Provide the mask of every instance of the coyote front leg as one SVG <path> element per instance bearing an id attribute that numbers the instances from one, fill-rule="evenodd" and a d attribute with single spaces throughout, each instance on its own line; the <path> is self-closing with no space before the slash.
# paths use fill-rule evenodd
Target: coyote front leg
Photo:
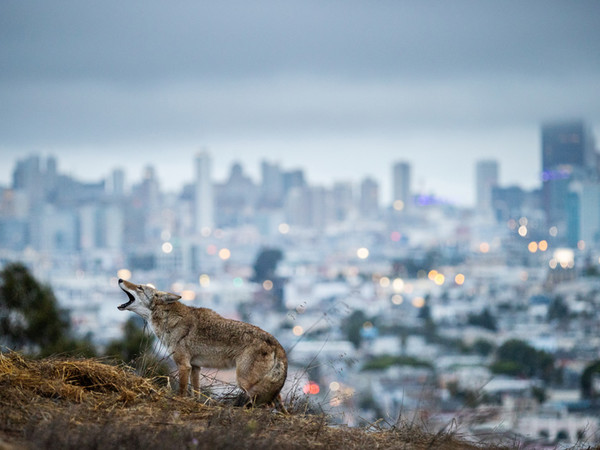
<path id="1" fill-rule="evenodd" d="M 184 396 L 186 395 L 189 381 L 190 377 L 190 372 L 192 368 L 189 359 L 183 356 L 173 356 L 176 364 L 178 368 L 179 380 L 179 395 Z"/>

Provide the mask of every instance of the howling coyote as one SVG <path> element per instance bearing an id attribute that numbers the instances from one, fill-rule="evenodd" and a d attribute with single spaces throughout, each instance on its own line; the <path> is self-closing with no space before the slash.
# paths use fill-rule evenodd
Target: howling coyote
<path id="1" fill-rule="evenodd" d="M 278 341 L 269 333 L 251 324 L 224 318 L 210 309 L 190 307 L 179 302 L 180 296 L 170 293 L 159 291 L 148 285 L 138 285 L 119 279 L 119 287 L 128 295 L 129 301 L 119 306 L 118 310 L 128 310 L 136 313 L 148 321 L 156 335 L 171 353 L 179 371 L 179 395 L 185 395 L 191 371 L 192 389 L 198 393 L 200 380 L 200 370 L 202 366 L 212 368 L 236 368 L 237 383 L 248 395 L 252 403 L 258 405 L 277 401 L 287 375 L 287 359 L 285 351 Z"/>

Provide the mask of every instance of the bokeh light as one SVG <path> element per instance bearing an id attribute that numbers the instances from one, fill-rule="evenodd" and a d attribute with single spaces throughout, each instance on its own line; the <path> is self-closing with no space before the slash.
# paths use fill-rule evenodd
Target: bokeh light
<path id="1" fill-rule="evenodd" d="M 422 308 L 425 304 L 425 299 L 422 297 L 415 297 L 412 301 L 412 305 L 417 308 Z"/>
<path id="2" fill-rule="evenodd" d="M 199 282 L 200 286 L 205 288 L 209 286 L 210 286 L 210 276 L 206 274 L 202 274 L 199 278 Z"/>
<path id="3" fill-rule="evenodd" d="M 222 248 L 219 252 L 218 254 L 220 259 L 224 260 L 228 260 L 231 256 L 231 254 L 230 250 L 226 248 Z"/>
<path id="4" fill-rule="evenodd" d="M 401 200 L 396 200 L 393 202 L 393 206 L 394 210 L 398 211 L 402 211 L 404 209 L 405 205 L 403 201 Z"/>
<path id="5" fill-rule="evenodd" d="M 559 248 L 554 251 L 553 255 L 553 259 L 555 259 L 558 265 L 560 265 L 564 269 L 566 269 L 574 266 L 574 253 L 573 249 L 567 248 Z"/>
<path id="6" fill-rule="evenodd" d="M 391 301 L 394 305 L 398 305 L 402 304 L 404 299 L 403 299 L 402 295 L 398 294 L 396 294 L 391 297 Z"/>
<path id="7" fill-rule="evenodd" d="M 460 286 L 461 285 L 463 285 L 465 281 L 465 277 L 464 274 L 460 273 L 458 273 L 455 277 L 455 283 Z"/>
<path id="8" fill-rule="evenodd" d="M 395 292 L 402 292 L 404 287 L 404 281 L 400 278 L 395 278 L 392 285 Z"/>
<path id="9" fill-rule="evenodd" d="M 173 250 L 173 245 L 169 242 L 164 242 L 161 247 L 163 253 L 168 254 L 172 252 Z"/>
<path id="10" fill-rule="evenodd" d="M 196 295 L 194 291 L 192 290 L 183 290 L 181 293 L 182 300 L 187 301 L 192 301 L 195 299 Z"/>
<path id="11" fill-rule="evenodd" d="M 304 332 L 303 327 L 299 325 L 297 325 L 293 327 L 292 331 L 295 336 L 301 336 Z"/>
<path id="12" fill-rule="evenodd" d="M 282 234 L 287 234 L 290 232 L 290 228 L 289 224 L 285 223 L 281 223 L 278 227 L 278 231 Z"/>
<path id="13" fill-rule="evenodd" d="M 270 280 L 265 280 L 262 284 L 264 290 L 268 291 L 272 290 L 273 286 L 273 282 Z"/>
<path id="14" fill-rule="evenodd" d="M 125 280 L 130 280 L 132 275 L 131 271 L 127 269 L 120 269 L 117 273 L 118 278 Z"/>
<path id="15" fill-rule="evenodd" d="M 361 248 L 359 248 L 356 253 L 357 253 L 357 257 L 360 259 L 364 259 L 368 258 L 369 254 L 369 250 L 367 248 L 363 247 Z"/>
<path id="16" fill-rule="evenodd" d="M 308 383 L 304 385 L 303 390 L 304 393 L 308 395 L 315 395 L 319 393 L 320 392 L 320 388 L 318 384 L 317 383 L 313 381 L 309 381 Z"/>

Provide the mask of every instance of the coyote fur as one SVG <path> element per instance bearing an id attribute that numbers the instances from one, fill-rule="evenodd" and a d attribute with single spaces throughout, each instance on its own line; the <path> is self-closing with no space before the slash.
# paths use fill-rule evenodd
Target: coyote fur
<path id="1" fill-rule="evenodd" d="M 181 297 L 175 294 L 160 291 L 148 285 L 137 285 L 119 278 L 118 285 L 128 296 L 129 301 L 117 307 L 121 310 L 129 310 L 143 317 L 151 326 L 154 332 L 171 354 L 177 366 L 179 374 L 179 395 L 186 395 L 190 373 L 192 386 L 195 393 L 199 391 L 201 366 L 218 369 L 235 367 L 238 386 L 244 390 L 253 404 L 258 405 L 276 402 L 281 400 L 279 395 L 287 376 L 287 359 L 285 351 L 278 341 L 269 333 L 251 324 L 225 318 L 210 309 L 191 307 L 178 302 Z"/>

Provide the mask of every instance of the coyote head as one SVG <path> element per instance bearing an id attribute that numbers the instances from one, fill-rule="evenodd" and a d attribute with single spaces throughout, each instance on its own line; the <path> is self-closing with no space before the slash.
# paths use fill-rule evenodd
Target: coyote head
<path id="1" fill-rule="evenodd" d="M 175 294 L 159 291 L 148 285 L 136 285 L 125 280 L 119 279 L 118 283 L 120 287 L 127 295 L 129 301 L 117 307 L 120 310 L 128 310 L 136 313 L 145 319 L 149 319 L 152 311 L 157 303 L 171 303 L 181 298 L 181 297 Z"/>

